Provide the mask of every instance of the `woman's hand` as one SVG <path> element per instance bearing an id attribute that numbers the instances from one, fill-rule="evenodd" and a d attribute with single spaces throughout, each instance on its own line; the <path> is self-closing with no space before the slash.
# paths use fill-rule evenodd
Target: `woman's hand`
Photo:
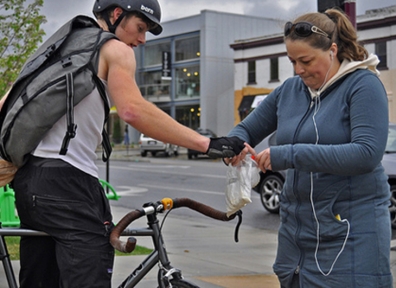
<path id="1" fill-rule="evenodd" d="M 231 164 L 232 166 L 236 166 L 245 158 L 247 154 L 250 154 L 256 156 L 256 152 L 255 151 L 247 142 L 244 143 L 245 147 L 238 155 L 231 158 L 225 158 L 224 157 L 223 162 L 227 165 Z"/>
<path id="2" fill-rule="evenodd" d="M 264 173 L 268 170 L 272 170 L 272 168 L 270 156 L 270 148 L 267 148 L 261 152 L 256 156 L 255 155 L 255 159 L 261 171 L 265 172 Z"/>

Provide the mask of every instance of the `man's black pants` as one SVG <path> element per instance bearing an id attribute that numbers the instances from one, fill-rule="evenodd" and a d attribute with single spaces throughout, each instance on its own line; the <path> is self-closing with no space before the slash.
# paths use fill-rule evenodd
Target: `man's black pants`
<path id="1" fill-rule="evenodd" d="M 47 232 L 51 237 L 21 237 L 20 256 L 21 268 L 19 278 L 21 288 L 50 287 L 72 288 L 83 287 L 111 287 L 111 280 L 114 257 L 114 250 L 109 243 L 109 234 L 113 224 L 109 204 L 102 187 L 97 178 L 91 176 L 60 160 L 51 160 L 47 162 L 40 158 L 32 157 L 28 163 L 19 169 L 12 184 L 15 192 L 17 209 L 21 222 L 21 228 L 27 228 Z"/>

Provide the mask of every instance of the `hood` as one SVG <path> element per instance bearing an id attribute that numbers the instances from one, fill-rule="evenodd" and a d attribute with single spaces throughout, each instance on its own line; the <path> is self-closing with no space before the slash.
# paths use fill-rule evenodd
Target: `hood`
<path id="1" fill-rule="evenodd" d="M 316 97 L 317 96 L 328 87 L 336 81 L 342 77 L 359 69 L 365 69 L 369 70 L 378 76 L 381 74 L 376 68 L 379 62 L 380 62 L 377 56 L 378 55 L 370 54 L 368 58 L 362 61 L 350 61 L 346 59 L 342 62 L 337 73 L 319 90 L 321 91 L 314 90 L 308 87 L 308 91 L 309 90 L 312 97 Z"/>

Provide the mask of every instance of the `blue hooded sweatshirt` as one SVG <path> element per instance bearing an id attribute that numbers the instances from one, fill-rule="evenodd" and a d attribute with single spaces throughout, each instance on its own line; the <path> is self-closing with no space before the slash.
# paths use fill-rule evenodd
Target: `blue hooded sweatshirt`
<path id="1" fill-rule="evenodd" d="M 365 62 L 343 62 L 338 72 L 320 92 L 310 90 L 298 76 L 290 78 L 268 95 L 254 111 L 230 132 L 228 136 L 237 136 L 247 142 L 253 147 L 277 129 L 277 145 L 270 148 L 271 165 L 274 171 L 287 170 L 286 180 L 280 199 L 280 211 L 281 223 L 279 228 L 277 257 L 273 267 L 283 287 L 349 287 L 392 287 L 392 276 L 390 270 L 390 249 L 391 231 L 389 210 L 390 189 L 381 162 L 386 144 L 388 132 L 388 102 L 386 92 L 376 73 L 375 66 L 378 62 L 378 58 L 372 54 Z M 298 277 L 298 286 L 293 286 L 292 280 L 297 273 Z"/>

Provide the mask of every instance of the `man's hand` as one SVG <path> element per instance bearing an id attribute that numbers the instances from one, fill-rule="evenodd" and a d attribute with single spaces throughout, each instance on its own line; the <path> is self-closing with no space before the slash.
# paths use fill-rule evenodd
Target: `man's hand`
<path id="1" fill-rule="evenodd" d="M 244 141 L 235 136 L 231 137 L 227 137 L 209 138 L 211 139 L 208 150 L 206 152 L 207 155 L 212 158 L 229 158 L 233 157 L 237 155 L 245 148 Z"/>

